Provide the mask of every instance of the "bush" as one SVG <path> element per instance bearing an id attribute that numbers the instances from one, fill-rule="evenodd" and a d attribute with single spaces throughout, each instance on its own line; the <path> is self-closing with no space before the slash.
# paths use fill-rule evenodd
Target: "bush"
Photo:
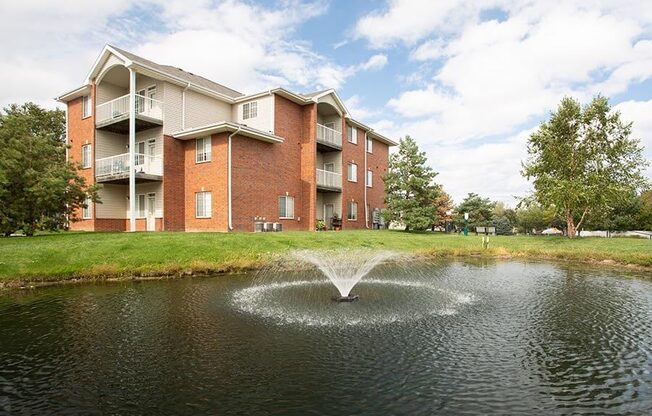
<path id="1" fill-rule="evenodd" d="M 507 217 L 503 216 L 497 218 L 493 220 L 493 224 L 496 228 L 496 235 L 512 235 L 513 227 L 511 221 Z"/>

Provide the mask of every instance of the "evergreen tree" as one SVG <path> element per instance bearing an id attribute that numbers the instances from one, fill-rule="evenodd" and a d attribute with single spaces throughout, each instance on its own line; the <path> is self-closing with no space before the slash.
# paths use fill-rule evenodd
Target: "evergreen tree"
<path id="1" fill-rule="evenodd" d="M 474 193 L 469 193 L 467 197 L 457 206 L 455 210 L 456 212 L 455 221 L 458 227 L 464 227 L 464 214 L 469 213 L 469 227 L 488 226 L 493 218 L 495 203 L 488 198 L 483 198 Z"/>
<path id="2" fill-rule="evenodd" d="M 440 193 L 440 187 L 433 181 L 437 174 L 434 170 L 426 165 L 427 161 L 425 153 L 420 151 L 416 143 L 409 135 L 400 140 L 398 152 L 390 155 L 388 172 L 383 179 L 385 184 L 387 208 L 384 215 L 387 221 L 395 221 L 405 224 L 407 230 L 424 230 L 437 221 L 437 208 L 434 202 Z"/>
<path id="3" fill-rule="evenodd" d="M 3 150 L 3 155 L 0 159 L 0 231 L 6 236 L 21 229 L 26 235 L 32 235 L 36 229 L 53 230 L 62 228 L 68 220 L 76 220 L 71 216 L 75 210 L 84 206 L 87 195 L 97 201 L 96 186 L 87 187 L 84 179 L 77 172 L 77 167 L 65 161 L 65 116 L 62 110 L 46 110 L 33 103 L 27 103 L 20 106 L 13 104 L 0 113 L 0 145 Z"/>

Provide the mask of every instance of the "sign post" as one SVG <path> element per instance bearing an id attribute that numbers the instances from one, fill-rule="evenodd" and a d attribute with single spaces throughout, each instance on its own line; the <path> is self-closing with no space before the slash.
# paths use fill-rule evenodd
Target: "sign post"
<path id="1" fill-rule="evenodd" d="M 467 236 L 468 236 L 468 225 L 469 213 L 467 212 L 468 213 L 464 213 L 464 235 Z"/>

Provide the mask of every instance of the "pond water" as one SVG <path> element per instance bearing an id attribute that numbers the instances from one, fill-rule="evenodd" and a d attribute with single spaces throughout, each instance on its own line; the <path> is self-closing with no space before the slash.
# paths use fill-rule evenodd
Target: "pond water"
<path id="1" fill-rule="evenodd" d="M 316 271 L 268 276 L 235 276 L 110 284 L 89 284 L 9 292 L 0 295 L 0 414 L 333 414 L 399 415 L 460 414 L 652 414 L 652 282 L 643 275 L 557 264 L 507 261 L 411 263 L 378 266 L 353 289 L 361 298 L 355 303 L 334 303 L 329 298 L 337 292 Z"/>

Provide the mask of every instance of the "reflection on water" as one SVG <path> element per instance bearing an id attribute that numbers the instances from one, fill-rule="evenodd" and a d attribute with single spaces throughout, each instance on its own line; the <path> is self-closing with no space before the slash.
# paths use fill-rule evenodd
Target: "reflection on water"
<path id="1" fill-rule="evenodd" d="M 143 414 L 147 413 L 200 414 L 414 414 L 625 413 L 644 414 L 652 412 L 652 281 L 618 272 L 538 263 L 476 261 L 429 264 L 414 263 L 376 268 L 355 290 L 363 295 L 355 304 L 336 304 L 329 301 L 333 291 L 316 272 L 288 274 L 267 279 L 243 277 L 229 277 L 53 288 L 0 295 L 0 413 Z"/>

